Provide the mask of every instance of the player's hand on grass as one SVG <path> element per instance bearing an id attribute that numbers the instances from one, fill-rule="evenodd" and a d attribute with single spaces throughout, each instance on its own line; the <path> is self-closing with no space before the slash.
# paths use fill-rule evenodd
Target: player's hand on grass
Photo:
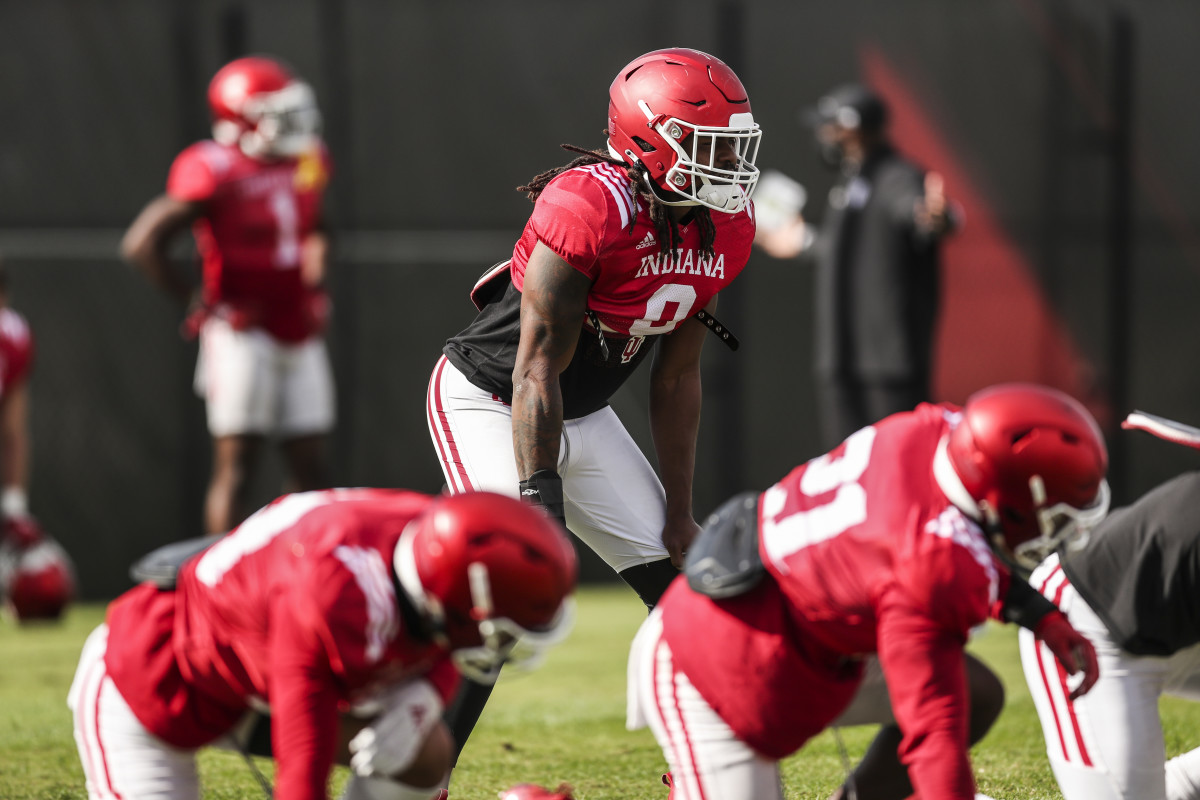
<path id="1" fill-rule="evenodd" d="M 1065 616 L 1059 610 L 1048 614 L 1038 623 L 1033 632 L 1036 638 L 1044 643 L 1070 676 L 1082 671 L 1083 679 L 1068 697 L 1073 700 L 1085 694 L 1094 686 L 1099 676 L 1099 669 L 1095 649 L 1089 640 L 1073 628 Z"/>

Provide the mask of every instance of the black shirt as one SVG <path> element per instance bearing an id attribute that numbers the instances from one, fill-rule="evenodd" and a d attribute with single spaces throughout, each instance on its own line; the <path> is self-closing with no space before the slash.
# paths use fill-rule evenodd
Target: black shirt
<path id="1" fill-rule="evenodd" d="M 1071 583 L 1105 623 L 1117 644 L 1134 655 L 1167 656 L 1200 641 L 1200 472 L 1189 472 L 1170 480 L 1143 496 L 1134 505 L 1113 511 L 1094 532 L 1086 548 L 1063 555 L 1062 566 Z"/>
<path id="2" fill-rule="evenodd" d="M 521 293 L 514 286 L 506 270 L 495 279 L 503 282 L 503 292 L 497 287 L 493 300 L 484 307 L 468 328 L 448 340 L 443 351 L 449 361 L 475 386 L 496 395 L 508 404 L 512 399 L 512 376 L 519 342 Z M 602 409 L 661 337 L 626 337 L 610 332 L 604 334 L 604 348 L 595 329 L 581 321 L 583 327 L 575 352 L 569 365 L 560 375 L 564 419 L 576 419 Z"/>

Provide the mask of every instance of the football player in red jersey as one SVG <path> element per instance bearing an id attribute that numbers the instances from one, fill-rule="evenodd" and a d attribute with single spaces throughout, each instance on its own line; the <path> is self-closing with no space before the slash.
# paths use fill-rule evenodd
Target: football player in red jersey
<path id="1" fill-rule="evenodd" d="M 624 67 L 610 86 L 606 148 L 594 151 L 567 147 L 580 156 L 519 186 L 534 202 L 533 211 L 510 257 L 486 272 L 471 294 L 480 312 L 470 327 L 448 340 L 430 381 L 427 410 L 431 434 L 451 493 L 482 488 L 519 496 L 541 505 L 605 560 L 651 608 L 672 579 L 698 527 L 692 515 L 692 485 L 701 402 L 700 354 L 719 292 L 739 275 L 749 256 L 755 227 L 749 195 L 760 174 L 754 164 L 761 132 L 752 115 L 748 95 L 734 72 L 720 60 L 696 50 L 678 48 L 650 52 Z M 655 472 L 607 401 L 651 351 L 650 423 L 661 473 Z M 483 689 L 454 713 L 456 738 L 463 743 L 483 705 Z"/>
<path id="2" fill-rule="evenodd" d="M 650 726 L 671 767 L 673 800 L 782 800 L 777 762 L 839 719 L 861 685 L 864 661 L 876 653 L 902 734 L 900 753 L 917 796 L 966 800 L 976 797 L 968 756 L 967 694 L 963 652 L 970 630 L 990 617 L 1017 621 L 1051 644 L 1069 672 L 1084 664 L 1087 680 L 1095 682 L 1095 653 L 1048 600 L 1032 615 L 1028 584 L 1013 577 L 1006 564 L 1051 550 L 1097 523 L 1108 510 L 1107 452 L 1097 424 L 1082 406 L 1061 392 L 1027 384 L 1007 384 L 974 394 L 963 407 L 925 404 L 862 429 L 829 453 L 803 464 L 763 494 L 741 494 L 717 510 L 690 549 L 685 576 L 675 581 L 637 635 L 630 655 L 629 727 Z"/>
<path id="3" fill-rule="evenodd" d="M 19 622 L 59 618 L 74 595 L 75 582 L 72 562 L 61 546 L 45 533 L 29 509 L 27 496 L 31 453 L 29 422 L 30 397 L 29 382 L 33 362 L 34 344 L 30 328 L 23 316 L 8 305 L 8 273 L 0 261 L 0 605 Z"/>
<path id="4" fill-rule="evenodd" d="M 183 303 L 191 296 L 190 284 L 170 268 L 167 255 L 170 242 L 190 224 L 203 262 L 202 290 L 184 326 L 186 334 L 201 337 L 195 387 L 207 404 L 208 427 L 214 439 L 213 471 L 206 501 L 205 522 L 207 533 L 225 533 L 245 516 L 246 491 L 265 436 L 279 436 L 295 490 L 308 490 L 325 486 L 323 445 L 335 419 L 333 378 L 322 336 L 328 304 L 322 286 L 327 268 L 328 240 L 322 221 L 322 198 L 332 165 L 318 133 L 320 118 L 311 89 L 280 62 L 266 57 L 246 57 L 227 64 L 212 78 L 207 96 L 214 122 L 212 139 L 191 145 L 176 158 L 168 177 L 166 193 L 151 201 L 132 224 L 122 242 L 122 254 Z"/>
<path id="5" fill-rule="evenodd" d="M 230 534 L 185 562 L 169 586 L 144 581 L 110 604 L 105 622 L 87 639 L 68 699 L 90 798 L 198 799 L 196 749 L 209 745 L 276 757 L 276 800 L 322 800 L 334 762 L 352 767 L 344 800 L 428 800 L 441 796 L 453 753 L 451 736 L 440 714 L 461 673 L 480 681 L 494 680 L 506 660 L 530 665 L 569 630 L 576 565 L 574 550 L 562 530 L 542 513 L 513 498 L 485 492 L 437 498 L 403 490 L 337 489 L 284 496 L 256 513 Z M 252 733 L 262 713 L 269 714 L 269 746 L 255 745 Z"/>

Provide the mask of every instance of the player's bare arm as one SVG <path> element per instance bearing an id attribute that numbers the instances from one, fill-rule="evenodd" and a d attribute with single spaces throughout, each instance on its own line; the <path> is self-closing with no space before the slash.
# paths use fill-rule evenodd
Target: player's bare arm
<path id="1" fill-rule="evenodd" d="M 580 335 L 591 280 L 543 244 L 538 243 L 530 257 L 525 273 L 522 293 L 520 340 L 513 373 L 512 422 L 514 448 L 519 476 L 524 480 L 540 469 L 557 470 L 563 418 L 563 407 L 558 375 L 569 365 Z"/>
<path id="2" fill-rule="evenodd" d="M 652 365 L 650 385 L 650 416 L 651 430 L 666 496 L 667 510 L 663 541 L 675 566 L 682 568 L 683 555 L 699 530 L 692 511 L 692 488 L 702 395 L 700 356 L 708 329 L 698 321 L 690 318 L 671 333 L 663 336 Z M 715 296 L 705 310 L 713 314 L 718 301 Z"/>
<path id="3" fill-rule="evenodd" d="M 301 276 L 305 285 L 311 287 L 319 287 L 325 282 L 328 272 L 330 241 L 327 230 L 323 226 L 319 226 L 304 238 L 301 248 L 300 259 Z"/>
<path id="4" fill-rule="evenodd" d="M 124 235 L 120 247 L 121 258 L 145 272 L 155 284 L 183 302 L 187 302 L 192 288 L 170 265 L 167 250 L 173 238 L 203 214 L 203 206 L 199 203 L 179 200 L 164 194 L 154 199 L 143 209 Z"/>
<path id="5" fill-rule="evenodd" d="M 8 388 L 0 402 L 0 487 L 18 487 L 23 490 L 28 484 L 29 446 L 28 408 L 29 404 L 28 382 L 24 380 Z"/>

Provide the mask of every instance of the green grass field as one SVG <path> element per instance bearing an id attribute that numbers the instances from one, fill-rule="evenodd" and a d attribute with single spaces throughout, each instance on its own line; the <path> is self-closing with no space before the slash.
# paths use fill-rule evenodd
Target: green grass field
<path id="1" fill-rule="evenodd" d="M 567 642 L 554 651 L 540 670 L 530 673 L 511 672 L 503 677 L 462 758 L 452 786 L 453 800 L 494 800 L 499 789 L 524 780 L 552 787 L 563 781 L 573 784 L 577 800 L 665 800 L 667 790 L 657 782 L 665 764 L 649 732 L 624 730 L 625 663 L 628 645 L 644 613 L 633 594 L 620 587 L 581 590 L 577 626 Z M 100 605 L 77 605 L 61 626 L 18 628 L 8 621 L 0 622 L 0 797 L 4 800 L 80 800 L 86 797 L 65 698 L 84 637 L 104 616 Z M 973 641 L 972 649 L 1001 675 L 1007 689 L 1007 706 L 995 728 L 972 753 L 980 790 L 1000 800 L 1038 800 L 1060 797 L 1046 762 L 1040 729 L 1020 673 L 1014 629 L 994 625 Z M 835 740 L 827 732 L 783 764 L 788 800 L 823 800 L 839 783 L 843 766 Z M 239 756 L 207 750 L 200 760 L 206 798 L 262 798 L 262 791 Z M 1194 746 L 1200 728 L 1200 706 L 1169 700 L 1162 705 L 1169 752 L 1173 755 Z M 844 730 L 843 737 L 852 759 L 864 750 L 874 730 L 865 727 Z M 261 760 L 262 771 L 271 776 L 271 761 Z M 335 775 L 335 790 L 345 775 Z"/>

